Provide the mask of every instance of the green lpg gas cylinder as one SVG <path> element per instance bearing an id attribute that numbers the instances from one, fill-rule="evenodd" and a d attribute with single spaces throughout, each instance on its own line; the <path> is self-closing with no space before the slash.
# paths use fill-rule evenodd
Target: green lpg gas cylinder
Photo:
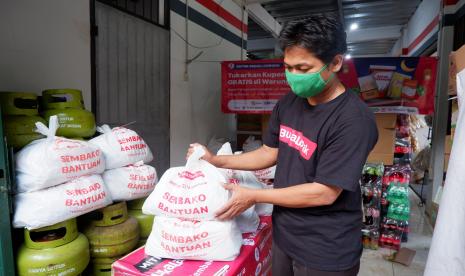
<path id="1" fill-rule="evenodd" d="M 36 94 L 27 92 L 0 92 L 0 102 L 3 114 L 6 115 L 27 115 L 29 116 L 38 115 L 38 99 L 37 101 L 38 96 Z"/>
<path id="2" fill-rule="evenodd" d="M 95 134 L 96 128 L 95 118 L 94 114 L 86 110 L 80 109 L 66 108 L 68 109 L 58 109 L 44 110 L 42 114 L 45 119 L 49 121 L 50 117 L 54 115 L 58 116 L 59 127 L 57 131 L 56 135 L 71 138 L 82 137 L 84 138 L 93 136 Z"/>
<path id="3" fill-rule="evenodd" d="M 143 214 L 141 210 L 128 210 L 128 214 L 132 217 L 133 217 L 137 220 L 139 224 L 140 234 L 141 239 L 147 239 L 151 232 L 154 221 L 154 217 L 153 215 L 149 215 Z"/>
<path id="4" fill-rule="evenodd" d="M 93 258 L 91 261 L 91 267 L 92 275 L 95 276 L 110 276 L 111 274 L 111 266 L 114 262 L 122 257 L 123 256 L 116 256 L 118 257 L 106 258 Z"/>
<path id="5" fill-rule="evenodd" d="M 92 221 L 88 223 L 83 232 L 89 238 L 90 246 L 91 256 L 95 258 L 102 258 L 119 256 L 127 253 L 134 249 L 138 242 L 140 235 L 140 231 L 138 221 L 134 218 L 128 216 L 125 202 L 121 202 L 101 209 L 95 212 Z"/>
<path id="6" fill-rule="evenodd" d="M 78 109 L 84 109 L 84 104 L 81 90 L 71 89 L 50 89 L 42 92 L 42 96 L 41 101 L 42 109 L 46 110 L 57 109 L 65 109 L 69 108 Z"/>
<path id="7" fill-rule="evenodd" d="M 17 264 L 18 275 L 79 275 L 84 271 L 88 264 L 90 259 L 89 248 L 89 243 L 86 237 L 78 232 L 75 218 L 51 226 L 34 230 L 25 230 L 25 242 L 18 251 Z"/>
<path id="8" fill-rule="evenodd" d="M 40 134 L 35 131 L 36 127 L 35 123 L 38 122 L 46 123 L 44 119 L 38 116 L 29 116 L 20 115 L 16 116 L 4 116 L 4 120 L 5 136 L 7 137 L 7 141 L 8 145 L 16 149 L 22 148 L 31 142 L 38 139 L 44 138 L 43 134 Z"/>

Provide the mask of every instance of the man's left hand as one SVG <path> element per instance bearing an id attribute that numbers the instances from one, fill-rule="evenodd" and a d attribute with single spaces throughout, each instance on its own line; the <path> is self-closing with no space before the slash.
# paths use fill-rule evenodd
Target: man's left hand
<path id="1" fill-rule="evenodd" d="M 232 196 L 225 206 L 216 212 L 216 218 L 223 221 L 226 220 L 230 220 L 239 215 L 256 203 L 255 200 L 255 194 L 256 190 L 245 188 L 240 186 L 236 184 L 226 184 L 224 188 L 232 192 Z"/>

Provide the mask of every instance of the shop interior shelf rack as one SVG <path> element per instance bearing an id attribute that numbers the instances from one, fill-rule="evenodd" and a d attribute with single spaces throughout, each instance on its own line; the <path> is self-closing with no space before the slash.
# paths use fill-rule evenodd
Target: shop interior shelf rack
<path id="1" fill-rule="evenodd" d="M 11 193 L 12 181 L 11 173 L 12 157 L 12 152 L 7 149 L 6 143 L 3 132 L 3 123 L 0 116 L 0 192 L 0 276 L 10 276 L 15 275 L 15 266 L 13 254 L 11 223 L 12 203 Z"/>

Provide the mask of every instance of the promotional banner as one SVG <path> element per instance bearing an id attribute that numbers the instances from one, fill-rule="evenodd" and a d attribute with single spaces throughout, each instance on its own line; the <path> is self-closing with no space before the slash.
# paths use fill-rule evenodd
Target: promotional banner
<path id="1" fill-rule="evenodd" d="M 345 61 L 338 77 L 347 88 L 356 93 L 377 113 L 430 114 L 434 112 L 434 100 L 436 81 L 437 59 L 429 57 L 377 57 L 375 58 L 354 58 Z M 278 100 L 290 90 L 285 78 L 283 60 L 259 60 L 257 61 L 226 61 L 222 63 L 222 112 L 227 113 L 270 113 Z"/>
<path id="2" fill-rule="evenodd" d="M 228 61 L 222 62 L 222 112 L 227 113 L 256 113 L 270 113 L 277 102 L 281 97 L 290 91 L 290 89 L 286 81 L 284 71 L 284 66 L 282 60 L 255 60 L 253 61 Z"/>
<path id="3" fill-rule="evenodd" d="M 430 114 L 434 112 L 434 101 L 436 82 L 437 59 L 429 57 L 391 57 L 381 58 L 377 57 L 375 58 L 357 58 L 346 60 L 341 71 L 339 72 L 338 77 L 346 87 L 359 94 L 362 99 L 377 113 L 385 113 Z"/>

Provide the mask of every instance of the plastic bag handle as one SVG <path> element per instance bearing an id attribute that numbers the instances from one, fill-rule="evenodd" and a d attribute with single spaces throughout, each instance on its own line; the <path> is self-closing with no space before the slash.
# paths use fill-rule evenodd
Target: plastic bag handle
<path id="1" fill-rule="evenodd" d="M 103 125 L 99 127 L 96 128 L 96 130 L 100 133 L 106 133 L 111 132 L 111 129 L 109 125 L 105 124 L 106 125 Z"/>
<path id="2" fill-rule="evenodd" d="M 139 167 L 144 165 L 144 161 L 139 161 L 133 164 L 134 167 Z"/>
<path id="3" fill-rule="evenodd" d="M 43 135 L 47 136 L 47 138 L 51 138 L 55 137 L 56 132 L 59 127 L 58 119 L 56 115 L 54 115 L 49 118 L 49 125 L 48 127 L 42 123 L 40 122 L 36 122 L 35 124 L 37 129 L 35 131 Z"/>
<path id="4" fill-rule="evenodd" d="M 193 153 L 191 155 L 188 159 L 185 167 L 189 169 L 190 168 L 194 167 L 198 162 L 205 154 L 206 153 L 202 146 L 195 146 L 194 149 Z"/>

